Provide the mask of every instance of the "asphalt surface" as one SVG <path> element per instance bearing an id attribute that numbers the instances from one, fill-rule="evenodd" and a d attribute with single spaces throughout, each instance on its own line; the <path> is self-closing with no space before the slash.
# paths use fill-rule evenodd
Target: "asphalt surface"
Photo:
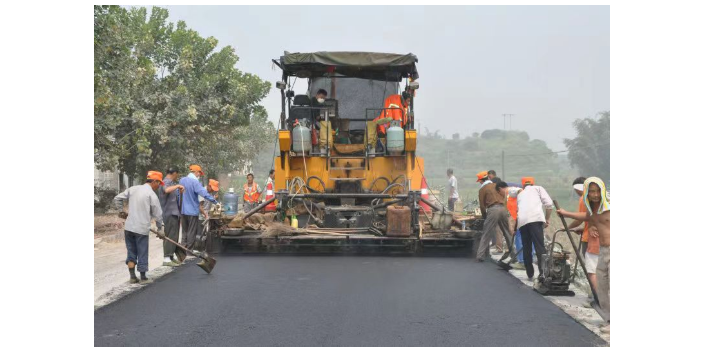
<path id="1" fill-rule="evenodd" d="M 220 256 L 213 274 L 207 275 L 192 262 L 135 293 L 96 311 L 94 315 L 94 346 L 600 346 L 606 343 L 551 303 L 491 262 L 477 263 L 470 258 L 300 256 Z"/>

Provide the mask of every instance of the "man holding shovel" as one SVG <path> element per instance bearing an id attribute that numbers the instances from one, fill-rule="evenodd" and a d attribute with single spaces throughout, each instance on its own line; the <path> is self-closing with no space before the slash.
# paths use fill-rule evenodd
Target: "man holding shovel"
<path id="1" fill-rule="evenodd" d="M 489 253 L 489 245 L 492 237 L 496 235 L 497 231 L 497 227 L 503 234 L 509 248 L 509 252 L 512 256 L 512 262 L 515 255 L 511 246 L 511 233 L 509 228 L 508 213 L 506 206 L 506 197 L 500 194 L 499 191 L 491 181 L 488 181 L 488 172 L 484 171 L 477 174 L 477 182 L 484 182 L 479 191 L 479 203 L 481 212 L 484 218 L 483 231 L 478 247 L 476 261 L 481 263 Z M 499 242 L 496 246 L 500 246 Z"/>
<path id="2" fill-rule="evenodd" d="M 180 216 L 179 197 L 185 188 L 183 185 L 178 184 L 178 171 L 174 168 L 167 169 L 164 185 L 159 187 L 159 197 L 163 215 L 166 235 L 174 241 L 178 241 L 180 226 L 179 218 Z M 163 266 L 177 266 L 181 264 L 176 257 L 174 259 L 175 245 L 165 240 L 163 245 L 164 255 Z"/>
<path id="3" fill-rule="evenodd" d="M 116 208 L 120 211 L 119 216 L 125 220 L 125 242 L 127 250 L 127 257 L 126 262 L 130 275 L 130 283 L 148 283 L 149 279 L 145 276 L 148 269 L 149 234 L 151 226 L 151 220 L 155 218 L 158 235 L 164 236 L 161 205 L 155 191 L 163 184 L 161 172 L 149 170 L 145 184 L 131 187 L 116 196 L 114 200 Z M 128 200 L 128 213 L 124 212 L 123 204 L 124 200 Z M 140 273 L 139 280 L 135 274 L 135 266 Z"/>
<path id="4" fill-rule="evenodd" d="M 198 196 L 202 196 L 205 199 L 217 205 L 218 201 L 199 183 L 199 178 L 204 175 L 200 166 L 195 164 L 190 166 L 190 173 L 188 177 L 181 178 L 180 183 L 184 188 L 182 203 L 182 217 L 183 235 L 180 243 L 189 249 L 193 249 L 198 231 L 198 216 L 200 212 L 200 206 Z"/>

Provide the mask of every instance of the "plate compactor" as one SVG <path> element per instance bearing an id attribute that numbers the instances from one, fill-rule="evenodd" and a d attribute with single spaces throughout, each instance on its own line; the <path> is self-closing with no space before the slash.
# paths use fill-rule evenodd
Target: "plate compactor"
<path id="1" fill-rule="evenodd" d="M 569 290 L 570 282 L 570 266 L 568 262 L 570 258 L 570 252 L 564 250 L 563 246 L 555 241 L 557 233 L 565 230 L 562 229 L 555 232 L 552 238 L 549 253 L 543 255 L 542 262 L 543 276 L 542 281 L 539 280 L 534 289 L 542 295 L 559 296 L 575 296 L 574 291 Z"/>

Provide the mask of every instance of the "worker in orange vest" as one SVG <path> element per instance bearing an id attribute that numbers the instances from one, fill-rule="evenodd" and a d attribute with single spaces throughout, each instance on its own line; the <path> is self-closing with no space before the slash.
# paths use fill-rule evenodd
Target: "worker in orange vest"
<path id="1" fill-rule="evenodd" d="M 507 195 L 507 208 L 512 219 L 511 229 L 514 229 L 514 235 L 513 239 L 517 253 L 518 262 L 512 266 L 517 269 L 525 270 L 525 267 L 523 263 L 523 256 L 521 235 L 520 231 L 516 226 L 518 206 L 517 205 L 517 197 L 511 197 Z M 520 187 L 520 184 L 508 183 L 508 187 Z M 533 255 L 535 255 L 535 250 L 533 247 Z"/>
<path id="2" fill-rule="evenodd" d="M 266 193 L 265 201 L 267 201 L 272 198 L 274 197 L 275 183 L 275 170 L 271 169 L 269 173 L 269 176 L 265 187 Z M 275 211 L 276 209 L 276 204 L 273 202 L 267 205 L 264 209 L 264 211 Z"/>
<path id="3" fill-rule="evenodd" d="M 390 125 L 390 121 L 383 123 L 379 123 L 379 120 L 390 118 L 394 120 L 401 121 L 401 127 L 405 126 L 407 122 L 407 109 L 410 103 L 411 95 L 407 92 L 403 92 L 401 95 L 397 94 L 390 95 L 385 99 L 384 106 L 385 109 L 381 111 L 380 115 L 373 120 L 377 122 L 377 133 L 386 134 L 386 130 Z"/>
<path id="4" fill-rule="evenodd" d="M 243 190 L 244 208 L 245 213 L 250 211 L 257 206 L 262 191 L 259 187 L 254 181 L 254 177 L 252 173 L 247 174 L 247 182 L 248 183 L 244 184 Z"/>

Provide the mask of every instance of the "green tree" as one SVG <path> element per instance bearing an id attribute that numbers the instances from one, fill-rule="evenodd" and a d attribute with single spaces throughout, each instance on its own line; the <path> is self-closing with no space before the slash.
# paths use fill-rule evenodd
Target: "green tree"
<path id="1" fill-rule="evenodd" d="M 215 134 L 209 139 L 204 140 L 203 144 L 194 155 L 206 170 L 208 174 L 217 175 L 230 172 L 234 169 L 239 169 L 244 163 L 263 164 L 258 160 L 263 158 L 267 160 L 265 167 L 266 172 L 262 169 L 255 170 L 261 175 L 268 174 L 272 156 L 270 147 L 274 142 L 276 131 L 272 123 L 267 120 L 266 110 L 262 107 L 256 107 L 251 118 L 249 125 L 238 127 L 230 134 Z"/>
<path id="2" fill-rule="evenodd" d="M 587 176 L 597 176 L 601 178 L 608 184 L 610 179 L 610 111 L 606 111 L 599 114 L 598 119 L 587 118 L 574 120 L 573 125 L 577 133 L 576 137 L 572 139 L 564 139 L 564 143 L 568 149 L 568 157 L 572 166 L 577 168 L 582 175 Z"/>
<path id="3" fill-rule="evenodd" d="M 251 74 L 241 72 L 234 67 L 239 59 L 231 45 L 217 50 L 218 40 L 212 37 L 204 38 L 181 21 L 175 25 L 167 21 L 168 10 L 154 6 L 148 16 L 146 8 L 139 7 L 128 9 L 115 6 L 94 6 L 94 129 L 95 163 L 100 169 L 109 170 L 117 167 L 132 176 L 145 174 L 148 169 L 163 169 L 169 166 L 185 166 L 191 163 L 201 163 L 210 174 L 232 170 L 239 163 L 256 155 L 256 142 L 247 144 L 237 142 L 245 136 L 258 135 L 273 139 L 273 125 L 266 120 L 266 114 L 260 103 L 270 89 L 270 84 Z"/>
<path id="4" fill-rule="evenodd" d="M 543 185 L 566 184 L 573 175 L 567 170 L 562 170 L 559 165 L 557 157 L 544 141 L 535 139 L 531 140 L 528 134 L 523 131 L 486 130 L 481 133 L 476 133 L 459 140 L 436 137 L 428 133 L 419 138 L 417 146 L 418 156 L 423 157 L 425 166 L 423 172 L 431 187 L 441 189 L 445 186 L 447 179 L 445 174 L 448 167 L 453 168 L 459 183 L 460 195 L 462 199 L 476 199 L 478 186 L 475 175 L 480 171 L 494 169 L 503 180 L 510 182 L 520 182 L 520 178 L 524 176 L 533 176 Z M 503 169 L 506 175 L 502 175 L 502 150 L 504 154 L 504 160 Z"/>
<path id="5" fill-rule="evenodd" d="M 508 131 L 497 129 L 493 129 L 489 130 L 486 130 L 481 133 L 481 138 L 489 140 L 490 139 L 501 139 L 506 138 L 507 133 L 509 133 Z"/>

